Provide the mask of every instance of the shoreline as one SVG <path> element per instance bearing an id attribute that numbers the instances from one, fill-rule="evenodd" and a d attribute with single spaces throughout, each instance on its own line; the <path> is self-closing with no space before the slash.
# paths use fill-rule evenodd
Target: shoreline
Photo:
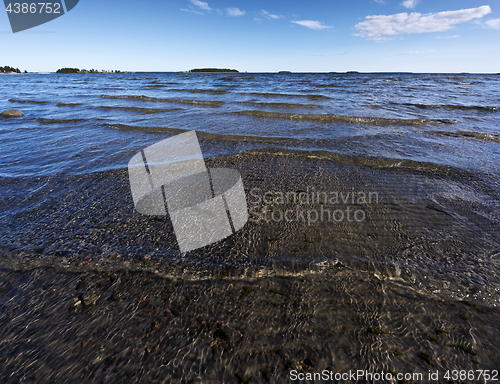
<path id="1" fill-rule="evenodd" d="M 500 310 L 466 302 L 431 298 L 415 291 L 408 291 L 400 282 L 363 277 L 342 269 L 328 270 L 314 275 L 247 278 L 233 278 L 230 273 L 202 280 L 185 279 L 182 273 L 174 277 L 164 277 L 149 271 L 118 270 L 113 272 L 92 268 L 77 273 L 61 266 L 21 271 L 1 268 L 2 281 L 0 298 L 4 307 L 0 319 L 4 347 L 0 353 L 2 376 L 15 380 L 28 376 L 35 382 L 70 380 L 85 383 L 104 378 L 113 384 L 140 377 L 147 371 L 152 382 L 168 380 L 198 383 L 233 382 L 238 375 L 257 383 L 287 381 L 290 371 L 305 372 L 362 370 L 397 373 L 439 371 L 458 369 L 497 369 L 499 337 L 490 327 L 500 323 Z"/>
<path id="2" fill-rule="evenodd" d="M 169 217 L 144 216 L 135 211 L 131 197 L 127 171 L 120 170 L 59 178 L 21 179 L 0 179 L 0 187 L 3 192 L 1 203 L 12 211 L 4 216 L 1 237 L 4 250 L 13 249 L 23 263 L 49 265 L 64 257 L 68 263 L 90 260 L 107 263 L 140 260 L 158 260 L 169 268 L 178 264 L 197 275 L 201 270 L 206 277 L 227 267 L 259 275 L 268 269 L 295 274 L 310 268 L 329 268 L 337 264 L 359 271 L 369 271 L 374 275 L 416 283 L 429 292 L 437 291 L 463 298 L 470 296 L 493 305 L 498 301 L 497 289 L 500 283 L 492 274 L 495 250 L 492 242 L 468 243 L 478 229 L 494 237 L 494 216 L 491 223 L 484 218 L 494 214 L 489 207 L 448 197 L 448 185 L 479 189 L 486 197 L 491 188 L 465 171 L 388 168 L 310 157 L 279 151 L 252 151 L 205 160 L 208 168 L 232 168 L 240 172 L 247 197 L 249 218 L 244 228 L 231 236 L 210 246 L 181 255 Z M 23 189 L 36 191 L 25 202 L 18 202 L 15 196 Z M 445 259 L 441 250 L 449 247 L 460 249 L 461 253 L 449 253 Z M 477 265 L 476 255 L 491 255 L 492 259 Z M 360 196 L 369 196 L 375 192 L 377 201 L 359 201 Z M 474 275 L 460 273 L 473 267 Z M 442 233 L 454 233 L 454 240 L 449 239 Z M 296 199 L 283 200 L 284 193 Z"/>

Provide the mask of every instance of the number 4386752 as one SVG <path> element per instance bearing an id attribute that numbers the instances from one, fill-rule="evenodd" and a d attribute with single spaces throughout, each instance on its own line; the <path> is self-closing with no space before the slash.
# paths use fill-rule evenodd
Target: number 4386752
<path id="1" fill-rule="evenodd" d="M 60 12 L 61 4 L 59 3 L 9 3 L 6 8 L 7 13 L 13 13 L 17 14 L 21 13 L 25 14 L 32 13 L 30 14 L 39 13 L 53 13 L 58 14 L 62 12 Z"/>
<path id="2" fill-rule="evenodd" d="M 456 370 L 450 371 L 448 370 L 444 375 L 444 379 L 448 380 L 459 381 L 457 380 L 464 381 L 479 381 L 479 380 L 487 382 L 492 381 L 499 381 L 499 374 L 497 370 Z"/>

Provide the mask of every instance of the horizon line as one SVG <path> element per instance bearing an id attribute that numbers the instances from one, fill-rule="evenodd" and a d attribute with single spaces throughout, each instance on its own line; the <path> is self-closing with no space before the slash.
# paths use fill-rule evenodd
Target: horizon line
<path id="1" fill-rule="evenodd" d="M 201 74 L 249 74 L 281 74 L 285 75 L 290 74 L 386 74 L 390 73 L 399 74 L 479 74 L 500 75 L 500 72 L 425 72 L 403 71 L 325 71 L 286 71 L 282 70 L 278 71 L 249 71 L 227 72 L 192 72 L 189 70 L 184 71 L 180 70 L 153 71 L 135 70 L 128 71 L 117 70 L 118 72 L 112 72 L 116 70 L 105 70 L 106 71 L 75 73 L 69 73 L 72 74 L 113 74 L 136 73 L 182 73 L 198 75 Z M 59 74 L 54 71 L 32 71 L 25 73 L 0 73 L 0 75 L 15 75 L 38 74 Z M 60 74 L 64 76 L 68 74 Z"/>

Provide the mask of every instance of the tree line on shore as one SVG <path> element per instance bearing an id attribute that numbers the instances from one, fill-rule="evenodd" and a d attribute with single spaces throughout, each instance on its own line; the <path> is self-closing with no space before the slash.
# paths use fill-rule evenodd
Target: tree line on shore
<path id="1" fill-rule="evenodd" d="M 124 73 L 119 70 L 104 70 L 100 71 L 93 69 L 89 70 L 76 68 L 68 68 L 64 67 L 66 68 L 61 68 L 56 71 L 57 74 L 71 74 L 94 73 Z M 188 71 L 194 73 L 208 73 L 212 72 L 231 73 L 239 73 L 239 71 L 235 69 L 208 68 L 207 68 L 198 68 Z M 0 73 L 22 73 L 19 69 L 9 66 L 0 67 Z M 28 73 L 25 69 L 24 73 Z"/>
<path id="2" fill-rule="evenodd" d="M 3 66 L 5 67 L 0 67 L 0 73 L 20 73 L 22 72 L 18 69 L 20 68 L 16 68 L 8 66 Z M 25 72 L 26 74 L 26 71 Z"/>
<path id="3" fill-rule="evenodd" d="M 229 69 L 211 68 L 199 68 L 195 69 L 192 69 L 188 72 L 195 73 L 209 73 L 214 72 L 219 73 L 217 72 L 230 73 L 239 73 L 239 71 L 235 69 Z"/>
<path id="4" fill-rule="evenodd" d="M 104 70 L 100 71 L 93 69 L 89 70 L 76 68 L 61 68 L 56 71 L 57 74 L 70 74 L 91 73 L 122 73 L 121 71 L 117 70 L 106 71 Z"/>

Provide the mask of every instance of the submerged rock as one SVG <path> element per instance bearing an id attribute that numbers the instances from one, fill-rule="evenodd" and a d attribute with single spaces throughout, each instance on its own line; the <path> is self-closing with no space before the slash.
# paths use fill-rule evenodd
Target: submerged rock
<path id="1" fill-rule="evenodd" d="M 99 296 L 92 292 L 88 292 L 81 295 L 80 295 L 79 299 L 83 305 L 83 306 L 88 307 L 95 308 L 95 305 L 97 301 L 99 298 Z"/>
<path id="2" fill-rule="evenodd" d="M 0 116 L 3 117 L 9 118 L 12 117 L 21 117 L 25 115 L 21 112 L 21 111 L 13 109 L 11 110 L 7 110 L 0 113 Z"/>

